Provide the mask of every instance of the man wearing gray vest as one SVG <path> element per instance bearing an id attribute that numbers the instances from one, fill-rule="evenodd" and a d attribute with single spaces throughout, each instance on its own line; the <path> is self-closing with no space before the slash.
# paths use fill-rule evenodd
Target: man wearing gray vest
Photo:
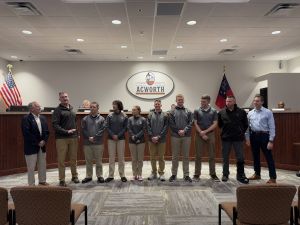
<path id="1" fill-rule="evenodd" d="M 147 121 L 148 126 L 149 144 L 150 159 L 151 163 L 152 171 L 147 180 L 152 180 L 157 178 L 157 173 L 158 171 L 160 181 L 165 181 L 164 173 L 165 165 L 164 157 L 166 145 L 166 137 L 168 126 L 168 118 L 167 114 L 162 111 L 161 106 L 161 100 L 157 99 L 154 102 L 154 110 L 149 113 Z M 157 170 L 157 156 L 158 158 L 158 162 L 159 166 Z"/>
<path id="2" fill-rule="evenodd" d="M 103 134 L 105 130 L 105 118 L 100 115 L 99 110 L 99 104 L 96 102 L 91 102 L 90 105 L 90 110 L 91 110 L 90 114 L 84 117 L 81 122 L 82 131 L 84 144 L 83 147 L 85 156 L 86 164 L 86 178 L 82 179 L 82 183 L 87 183 L 92 181 L 93 173 L 93 159 L 95 159 L 96 165 L 96 174 L 98 183 L 104 183 L 103 173 L 102 160 L 103 152 L 104 148 L 103 141 Z"/>
<path id="3" fill-rule="evenodd" d="M 188 109 L 184 107 L 184 97 L 182 94 L 176 95 L 176 101 L 177 105 L 174 109 L 170 111 L 170 116 L 169 120 L 171 131 L 171 136 L 172 158 L 172 175 L 169 179 L 170 183 L 176 181 L 178 168 L 180 152 L 182 149 L 183 160 L 182 165 L 183 163 L 183 170 L 184 180 L 188 182 L 192 182 L 192 180 L 189 176 L 189 153 L 191 141 L 191 131 L 193 123 L 193 113 Z"/>

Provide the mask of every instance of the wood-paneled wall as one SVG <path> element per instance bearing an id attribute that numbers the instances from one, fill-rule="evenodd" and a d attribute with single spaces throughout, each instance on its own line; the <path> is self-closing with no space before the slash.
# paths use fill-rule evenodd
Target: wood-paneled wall
<path id="1" fill-rule="evenodd" d="M 26 171 L 26 165 L 23 150 L 23 139 L 21 129 L 21 120 L 24 114 L 20 113 L 7 113 L 5 114 L 0 114 L 0 176 L 17 173 L 24 172 Z M 276 135 L 274 146 L 274 156 L 277 169 L 278 168 L 292 170 L 300 170 L 300 132 L 299 128 L 300 124 L 300 113 L 275 113 Z M 44 114 L 47 118 L 50 131 L 50 137 L 47 146 L 47 168 L 53 168 L 57 167 L 56 151 L 54 133 L 51 123 L 51 114 Z M 216 132 L 216 162 L 222 162 L 221 143 L 219 129 Z M 79 138 L 80 146 L 78 153 L 78 164 L 84 164 L 84 155 L 82 145 L 82 139 Z M 251 150 L 245 146 L 245 162 L 250 165 L 252 165 L 252 157 Z M 171 160 L 171 154 L 170 137 L 168 133 L 167 144 L 167 148 L 165 156 L 166 160 Z M 105 133 L 105 149 L 103 157 L 104 162 L 108 162 L 107 137 Z M 194 160 L 195 153 L 194 142 L 194 138 L 192 138 L 192 143 L 190 153 L 190 159 Z M 128 142 L 126 142 L 126 148 L 125 153 L 126 161 L 131 161 L 130 152 L 128 146 Z M 80 127 L 80 122 L 85 114 L 77 114 L 78 120 L 77 118 L 78 127 Z M 149 160 L 149 154 L 148 147 L 146 144 L 145 155 L 145 160 Z M 231 157 L 231 163 L 235 163 L 235 158 L 232 150 Z M 202 160 L 207 161 L 207 153 L 206 151 Z M 262 156 L 262 165 L 266 166 L 263 155 Z M 190 168 L 191 173 L 193 173 L 194 168 Z M 195 132 L 193 127 L 193 137 Z"/>

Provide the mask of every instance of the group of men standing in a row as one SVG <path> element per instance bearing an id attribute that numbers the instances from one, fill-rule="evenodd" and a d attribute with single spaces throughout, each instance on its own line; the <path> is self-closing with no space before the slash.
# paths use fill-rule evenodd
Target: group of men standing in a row
<path id="1" fill-rule="evenodd" d="M 261 149 L 268 164 L 270 180 L 266 183 L 276 183 L 276 175 L 275 166 L 272 154 L 273 142 L 275 135 L 275 126 L 272 112 L 262 106 L 263 102 L 263 96 L 256 95 L 253 102 L 254 108 L 248 113 L 236 106 L 235 96 L 227 96 L 226 101 L 226 107 L 219 112 L 210 106 L 210 96 L 204 94 L 201 98 L 201 106 L 193 113 L 184 106 L 184 96 L 179 93 L 176 97 L 176 106 L 170 112 L 162 112 L 161 100 L 154 100 L 154 109 L 150 111 L 147 118 L 141 117 L 141 108 L 137 106 L 132 107 L 132 115 L 129 119 L 126 114 L 122 112 L 123 108 L 122 102 L 118 100 L 112 101 L 113 112 L 108 115 L 106 119 L 99 114 L 99 103 L 93 101 L 90 105 L 90 114 L 84 117 L 81 122 L 81 130 L 83 138 L 83 146 L 86 162 L 86 177 L 82 180 L 82 184 L 92 181 L 93 173 L 93 160 L 96 160 L 96 174 L 98 183 L 111 182 L 114 178 L 116 153 L 118 158 L 118 168 L 122 183 L 127 181 L 124 170 L 125 162 L 124 156 L 125 148 L 125 134 L 128 130 L 129 138 L 129 147 L 131 154 L 133 179 L 143 181 L 142 172 L 145 144 L 145 140 L 149 141 L 150 158 L 152 169 L 149 180 L 158 179 L 165 182 L 165 164 L 164 157 L 166 146 L 166 135 L 169 127 L 171 132 L 172 166 L 171 170 L 172 174 L 168 181 L 172 182 L 177 179 L 177 175 L 180 153 L 183 157 L 183 179 L 188 182 L 193 182 L 189 174 L 189 154 L 191 142 L 192 129 L 193 123 L 196 129 L 195 140 L 196 151 L 194 180 L 199 180 L 201 175 L 201 157 L 206 146 L 208 147 L 209 157 L 209 174 L 214 181 L 219 181 L 215 169 L 215 129 L 219 126 L 221 130 L 223 165 L 223 171 L 222 182 L 228 181 L 229 175 L 229 157 L 232 146 L 235 152 L 237 171 L 237 180 L 246 184 L 251 180 L 261 180 L 260 151 Z M 69 157 L 73 183 L 79 183 L 77 168 L 77 156 L 79 131 L 76 125 L 76 114 L 69 102 L 68 94 L 60 91 L 59 96 L 60 104 L 54 111 L 52 115 L 52 123 L 55 133 L 59 175 L 59 186 L 66 186 L 65 177 L 65 164 L 66 156 Z M 38 163 L 38 176 L 40 185 L 49 185 L 46 181 L 46 151 L 45 147 L 49 136 L 46 118 L 40 115 L 41 107 L 36 101 L 29 104 L 30 113 L 23 118 L 22 125 L 25 155 L 28 171 L 28 185 L 35 185 L 34 170 Z M 251 177 L 247 178 L 244 171 L 244 147 L 245 135 L 247 145 L 251 145 L 255 172 Z M 109 173 L 107 179 L 103 179 L 102 157 L 104 149 L 103 135 L 106 129 L 108 133 Z"/>

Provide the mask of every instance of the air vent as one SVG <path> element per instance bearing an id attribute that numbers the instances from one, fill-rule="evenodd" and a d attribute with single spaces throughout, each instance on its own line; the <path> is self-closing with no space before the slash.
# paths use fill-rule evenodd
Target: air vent
<path id="1" fill-rule="evenodd" d="M 78 55 L 83 53 L 78 49 L 65 49 L 66 52 L 71 55 Z"/>
<path id="2" fill-rule="evenodd" d="M 153 50 L 152 53 L 152 55 L 167 55 L 167 50 Z"/>
<path id="3" fill-rule="evenodd" d="M 173 16 L 175 15 L 180 16 L 181 14 L 184 3 L 158 3 L 157 6 L 157 16 Z"/>
<path id="4" fill-rule="evenodd" d="M 269 12 L 264 15 L 266 16 L 288 16 L 295 8 L 299 7 L 300 4 L 298 3 L 282 3 L 275 5 Z"/>
<path id="5" fill-rule="evenodd" d="M 237 49 L 223 49 L 218 53 L 221 55 L 231 55 L 237 52 Z"/>
<path id="6" fill-rule="evenodd" d="M 38 16 L 43 15 L 40 12 L 32 3 L 28 2 L 6 2 L 6 3 L 16 15 L 21 16 Z"/>

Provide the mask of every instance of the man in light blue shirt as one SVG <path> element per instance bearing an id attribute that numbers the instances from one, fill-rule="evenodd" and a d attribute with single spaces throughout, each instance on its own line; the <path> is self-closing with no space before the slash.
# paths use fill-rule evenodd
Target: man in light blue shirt
<path id="1" fill-rule="evenodd" d="M 254 170 L 255 172 L 248 180 L 257 180 L 261 179 L 261 173 L 260 175 L 261 170 L 260 159 L 260 148 L 264 155 L 268 165 L 270 180 L 266 183 L 276 183 L 276 179 L 277 177 L 276 173 L 274 160 L 272 155 L 273 143 L 275 136 L 275 124 L 273 114 L 269 109 L 263 107 L 263 98 L 260 94 L 256 94 L 253 101 L 254 109 L 249 112 L 247 117 L 249 122 L 249 135 L 246 142 L 249 147 L 250 143 L 253 155 Z"/>

